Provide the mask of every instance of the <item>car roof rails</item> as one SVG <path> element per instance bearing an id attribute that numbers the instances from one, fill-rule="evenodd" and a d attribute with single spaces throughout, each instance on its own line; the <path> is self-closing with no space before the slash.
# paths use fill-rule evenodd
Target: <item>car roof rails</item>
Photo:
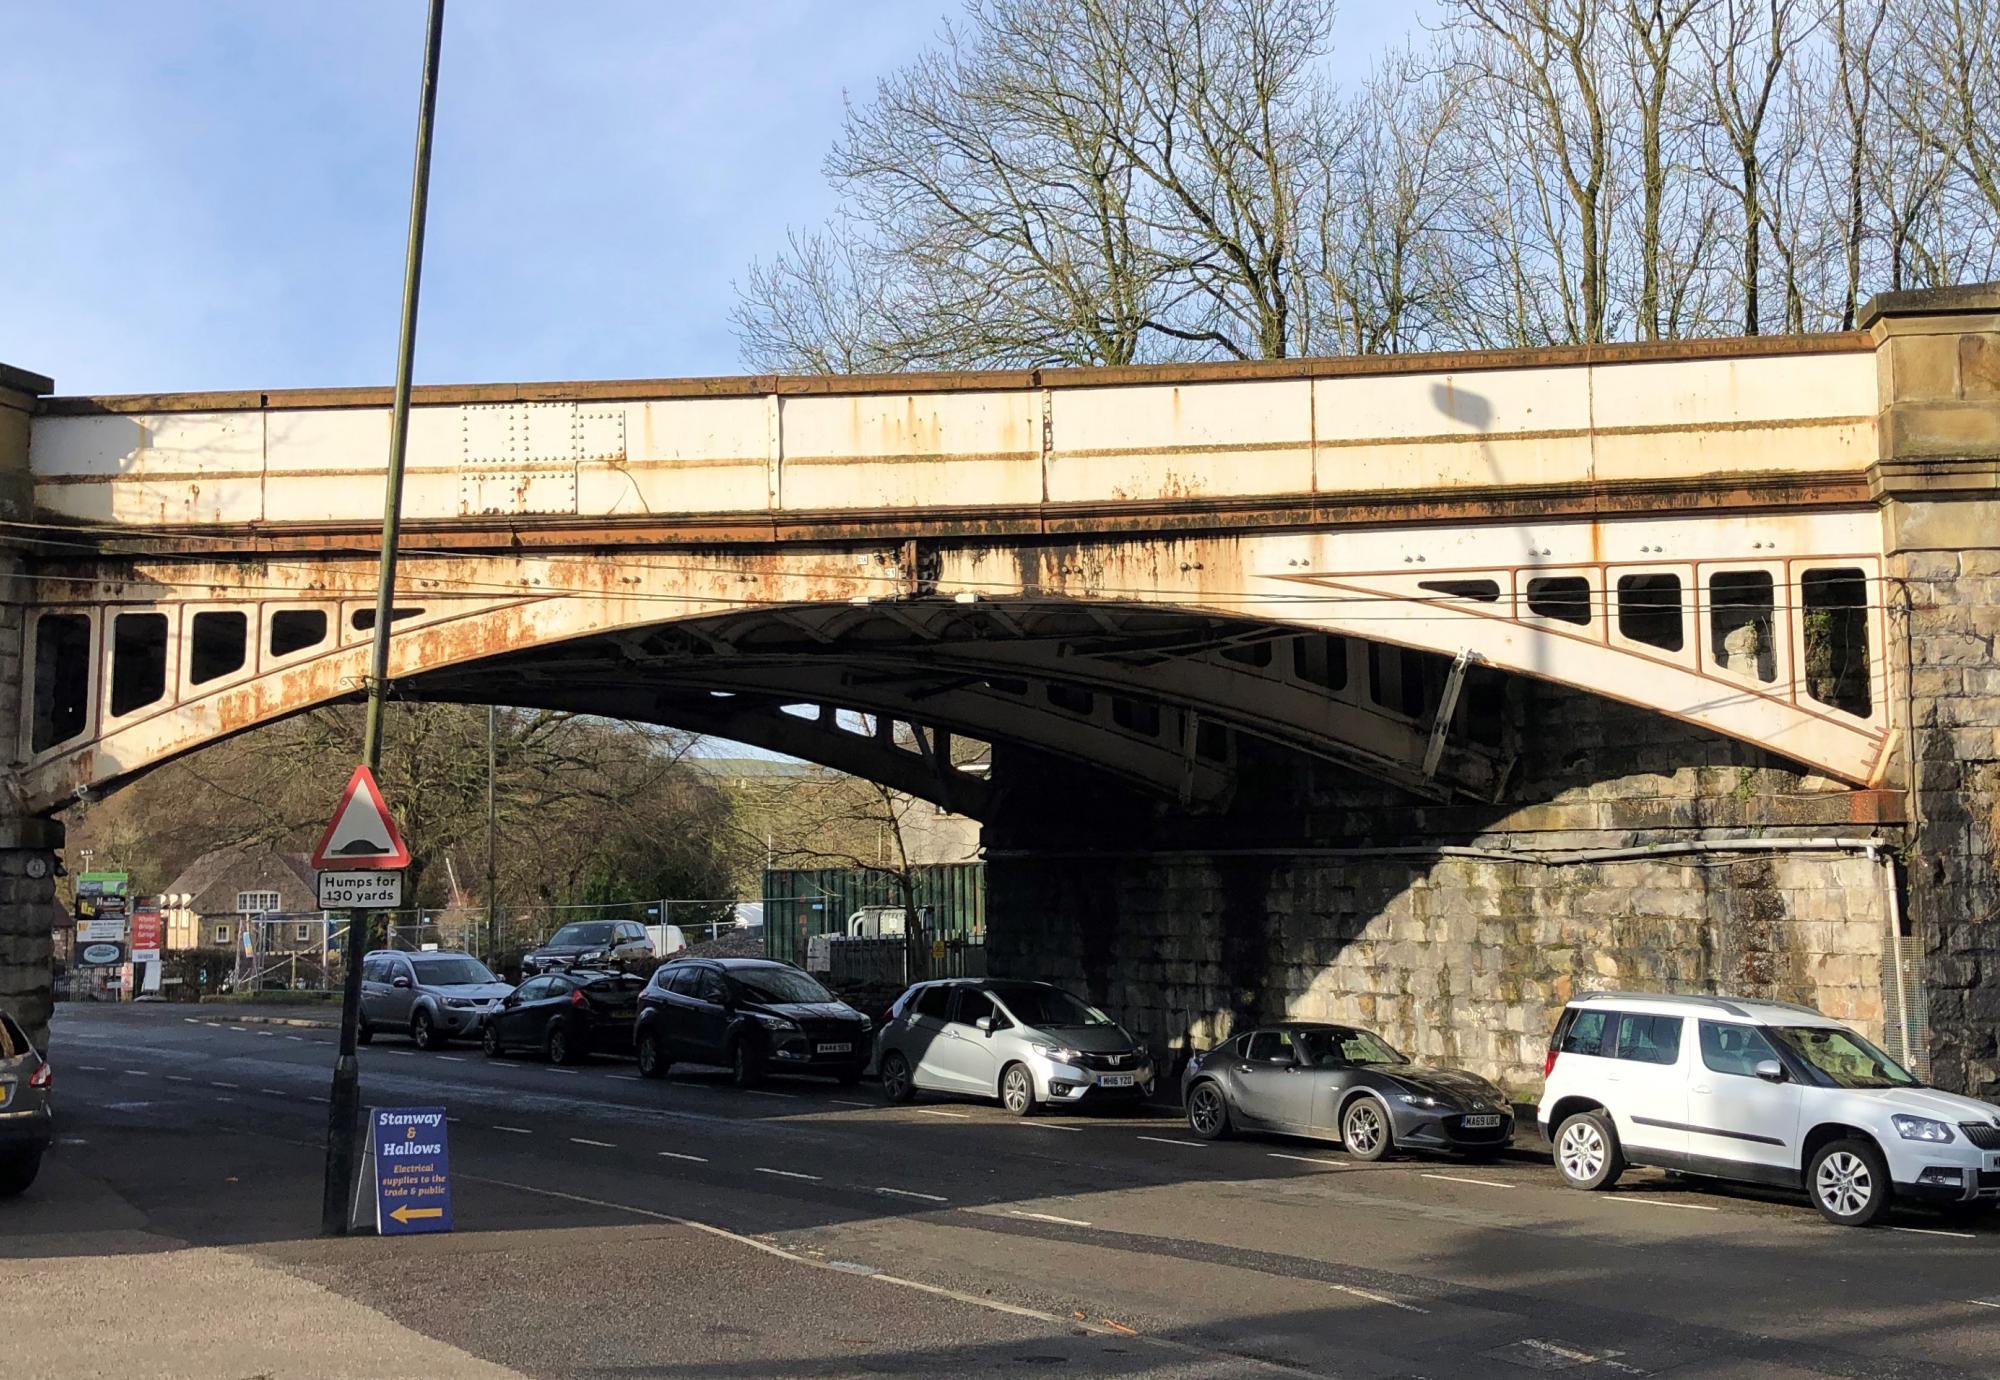
<path id="1" fill-rule="evenodd" d="M 1577 992 L 1570 998 L 1570 1002 L 1624 1001 L 1682 1002 L 1704 1007 L 1747 1019 L 1754 1018 L 1756 1012 L 1745 1007 L 1792 1011 L 1824 1019 L 1832 1019 L 1816 1009 L 1806 1005 L 1761 997 L 1738 997 L 1712 994 L 1651 992 L 1627 990 Z"/>

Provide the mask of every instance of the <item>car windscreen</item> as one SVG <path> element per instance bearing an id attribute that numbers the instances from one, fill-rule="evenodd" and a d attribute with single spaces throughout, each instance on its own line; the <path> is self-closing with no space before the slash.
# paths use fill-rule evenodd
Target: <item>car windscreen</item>
<path id="1" fill-rule="evenodd" d="M 1923 1086 L 1920 1080 L 1859 1034 L 1839 1027 L 1766 1027 L 1766 1033 L 1800 1057 L 1818 1077 L 1831 1086 L 1861 1089 Z"/>
<path id="2" fill-rule="evenodd" d="M 986 988 L 1018 1021 L 1027 1026 L 1044 1029 L 1074 1027 L 1104 1026 L 1114 1024 L 1108 1016 L 1058 988 L 1037 984 L 993 984 Z"/>
<path id="3" fill-rule="evenodd" d="M 498 979 L 477 959 L 462 957 L 413 959 L 417 983 L 426 986 L 474 985 L 495 983 Z"/>
<path id="4" fill-rule="evenodd" d="M 754 968 L 731 971 L 728 978 L 741 994 L 753 1001 L 769 1003 L 824 1003 L 836 1000 L 828 990 L 804 972 L 782 968 Z"/>
<path id="5" fill-rule="evenodd" d="M 1369 1031 L 1347 1028 L 1308 1028 L 1301 1032 L 1308 1063 L 1320 1067 L 1402 1064 L 1410 1061 Z"/>
<path id="6" fill-rule="evenodd" d="M 611 922 L 596 923 L 578 923 L 563 927 L 548 941 L 550 946 L 572 946 L 606 944 L 612 942 L 614 926 Z"/>

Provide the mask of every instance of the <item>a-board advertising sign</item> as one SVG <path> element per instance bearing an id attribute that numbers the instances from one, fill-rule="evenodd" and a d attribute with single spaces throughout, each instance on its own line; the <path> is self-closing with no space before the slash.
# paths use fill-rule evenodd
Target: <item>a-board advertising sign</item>
<path id="1" fill-rule="evenodd" d="M 370 1145 L 375 1168 L 376 1227 L 381 1236 L 453 1230 L 446 1115 L 443 1107 L 375 1108 L 370 1110 Z"/>
<path id="2" fill-rule="evenodd" d="M 131 942 L 132 958 L 135 963 L 159 962 L 163 941 L 163 923 L 160 908 L 156 902 L 138 902 L 133 905 L 131 920 Z"/>

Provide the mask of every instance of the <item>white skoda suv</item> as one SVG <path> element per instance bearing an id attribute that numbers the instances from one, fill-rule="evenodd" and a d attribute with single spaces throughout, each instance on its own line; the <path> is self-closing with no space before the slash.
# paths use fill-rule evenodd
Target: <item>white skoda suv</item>
<path id="1" fill-rule="evenodd" d="M 1651 1166 L 1720 1179 L 1804 1188 L 1825 1218 L 1842 1225 L 1870 1225 L 1898 1198 L 1981 1211 L 2000 1203 L 2000 1106 L 1931 1088 L 1859 1034 L 1808 1007 L 1755 999 L 1628 993 L 1582 993 L 1566 1006 L 1549 1043 L 1538 1121 L 1554 1145 L 1555 1164 L 1567 1183 L 1579 1189 L 1608 1189 L 1629 1165 Z"/>

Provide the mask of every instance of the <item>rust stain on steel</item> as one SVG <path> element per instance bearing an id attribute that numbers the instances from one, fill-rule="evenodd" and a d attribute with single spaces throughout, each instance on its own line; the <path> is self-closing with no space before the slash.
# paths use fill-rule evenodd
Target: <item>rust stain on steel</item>
<path id="1" fill-rule="evenodd" d="M 1602 481 L 1592 484 L 1492 487 L 1439 494 L 1436 490 L 1276 496 L 1248 495 L 926 508 L 919 512 L 893 507 L 807 511 L 723 513 L 664 522 L 656 515 L 495 515 L 406 521 L 403 530 L 410 544 L 471 552 L 533 548 L 765 544 L 798 541 L 896 540 L 907 536 L 969 538 L 1091 533 L 1110 538 L 1161 531 L 1357 527 L 1542 519 L 1860 509 L 1874 507 L 1866 476 L 1849 472 L 1806 474 L 1733 475 L 1727 483 L 1656 480 Z M 318 552 L 363 555 L 376 551 L 380 528 L 360 522 L 260 523 L 113 534 L 80 526 L 76 538 L 106 553 L 219 555 Z"/>
<path id="2" fill-rule="evenodd" d="M 973 371 L 835 376 L 759 376 L 421 386 L 412 391 L 415 405 L 565 401 L 622 401 L 766 396 L 838 396 L 869 393 L 903 394 L 1205 382 L 1304 379 L 1579 366 L 1625 362 L 1725 359 L 1867 352 L 1875 348 L 1867 331 L 1780 337 L 1742 337 L 1493 350 L 1071 369 Z M 38 411 L 46 415 L 387 407 L 393 399 L 388 388 L 314 389 L 52 397 L 40 401 Z"/>

